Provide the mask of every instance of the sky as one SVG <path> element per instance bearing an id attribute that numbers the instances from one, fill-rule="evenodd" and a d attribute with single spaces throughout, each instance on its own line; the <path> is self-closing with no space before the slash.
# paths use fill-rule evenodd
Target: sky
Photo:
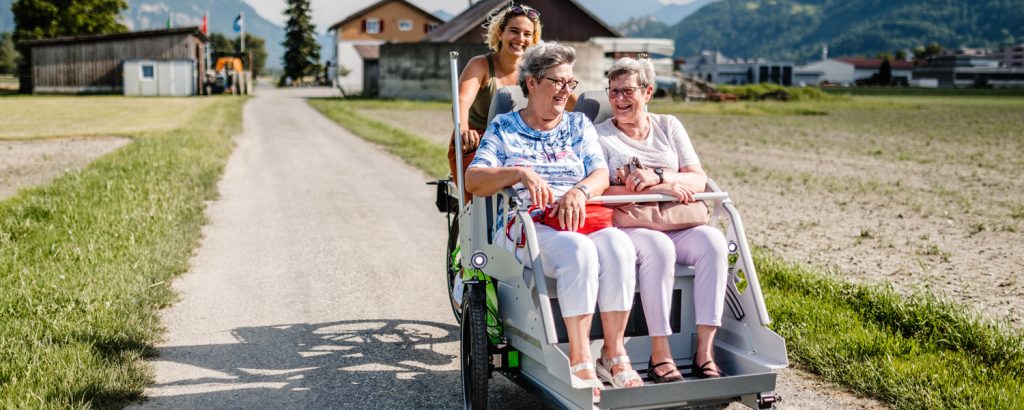
<path id="1" fill-rule="evenodd" d="M 313 22 L 316 26 L 317 31 L 323 33 L 331 25 L 342 20 L 351 14 L 380 0 L 311 0 Z M 270 21 L 283 26 L 285 22 L 283 12 L 286 7 L 286 0 L 243 0 L 255 8 L 261 16 Z M 469 5 L 468 0 L 408 0 L 412 3 L 426 11 L 431 12 L 442 10 L 454 15 L 459 13 Z"/>

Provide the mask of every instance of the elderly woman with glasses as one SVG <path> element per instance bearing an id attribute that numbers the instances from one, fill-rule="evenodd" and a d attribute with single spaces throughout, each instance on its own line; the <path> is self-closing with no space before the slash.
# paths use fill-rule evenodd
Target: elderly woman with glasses
<path id="1" fill-rule="evenodd" d="M 476 56 L 470 59 L 459 78 L 459 96 L 460 118 L 465 119 L 457 133 L 453 132 L 452 138 L 449 148 L 449 163 L 452 176 L 457 175 L 455 167 L 456 162 L 454 138 L 458 134 L 462 139 L 462 146 L 465 166 L 469 164 L 486 127 L 492 97 L 502 87 L 517 84 L 519 73 L 517 67 L 527 48 L 540 42 L 541 36 L 540 12 L 525 5 L 510 2 L 506 7 L 499 8 L 485 22 L 486 36 L 485 41 L 491 52 Z"/>
<path id="2" fill-rule="evenodd" d="M 519 85 L 528 99 L 525 109 L 497 116 L 488 127 L 477 153 L 465 176 L 467 189 L 474 195 L 488 196 L 506 187 L 513 187 L 522 199 L 557 217 L 563 231 L 538 223 L 536 230 L 545 275 L 556 279 L 557 295 L 568 335 L 571 377 L 574 387 L 600 389 L 603 385 L 595 374 L 616 387 L 642 386 L 642 379 L 631 367 L 625 350 L 623 337 L 635 287 L 635 251 L 628 236 L 617 228 L 608 228 L 585 234 L 574 232 L 586 223 L 586 200 L 604 191 L 609 182 L 609 174 L 594 127 L 583 114 L 565 111 L 571 92 L 579 83 L 573 76 L 575 49 L 555 42 L 545 42 L 528 49 L 519 67 Z M 595 305 L 600 306 L 604 343 L 596 369 L 591 358 L 589 334 Z"/>
<path id="3" fill-rule="evenodd" d="M 728 269 L 726 240 L 720 231 L 710 226 L 698 226 L 687 229 L 663 232 L 642 228 L 623 228 L 634 243 L 638 264 L 638 285 L 653 346 L 648 371 L 649 380 L 659 383 L 682 380 L 670 350 L 668 337 L 671 333 L 669 319 L 672 288 L 676 262 L 695 266 L 694 299 L 697 327 L 697 349 L 692 359 L 694 375 L 700 379 L 724 376 L 714 362 L 712 344 L 722 316 Z M 608 94 L 614 117 L 596 126 L 603 151 L 610 167 L 617 170 L 636 157 L 645 165 L 645 169 L 637 169 L 620 181 L 613 181 L 606 194 L 664 194 L 673 196 L 683 203 L 692 202 L 694 193 L 704 192 L 707 180 L 687 133 L 678 119 L 673 116 L 647 113 L 647 105 L 654 93 L 654 69 L 649 59 L 622 58 L 615 63 L 608 72 Z"/>

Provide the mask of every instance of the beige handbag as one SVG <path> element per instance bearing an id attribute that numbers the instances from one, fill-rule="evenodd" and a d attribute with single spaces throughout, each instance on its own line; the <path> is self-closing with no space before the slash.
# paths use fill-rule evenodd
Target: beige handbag
<path id="1" fill-rule="evenodd" d="M 614 208 L 612 222 L 613 226 L 623 228 L 638 227 L 661 231 L 669 231 L 685 229 L 706 224 L 709 219 L 709 213 L 706 204 L 702 201 L 697 201 L 687 204 L 676 202 L 630 203 Z M 629 163 L 616 170 L 616 179 L 620 184 L 634 169 L 646 169 L 636 156 Z"/>

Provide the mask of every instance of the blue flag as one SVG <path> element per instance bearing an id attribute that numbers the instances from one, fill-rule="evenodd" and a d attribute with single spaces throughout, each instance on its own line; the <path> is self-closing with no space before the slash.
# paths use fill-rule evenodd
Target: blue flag
<path id="1" fill-rule="evenodd" d="M 242 28 L 244 24 L 243 16 L 240 14 L 234 21 L 233 26 L 234 32 L 238 33 L 241 32 Z"/>

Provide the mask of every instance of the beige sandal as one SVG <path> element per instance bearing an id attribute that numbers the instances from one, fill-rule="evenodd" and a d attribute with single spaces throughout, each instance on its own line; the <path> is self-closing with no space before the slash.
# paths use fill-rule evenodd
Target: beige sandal
<path id="1" fill-rule="evenodd" d="M 631 363 L 629 357 L 625 355 L 621 355 L 609 359 L 603 358 L 597 360 L 597 371 L 598 377 L 604 380 L 616 388 L 627 387 L 638 387 L 643 386 L 643 380 L 637 372 L 631 369 L 620 371 L 613 375 L 612 367 L 618 365 Z M 635 381 L 639 382 L 639 386 L 626 386 L 630 381 Z"/>
<path id="2" fill-rule="evenodd" d="M 599 389 L 604 389 L 604 384 L 598 379 L 583 379 L 576 375 L 579 371 L 588 370 L 595 370 L 594 364 L 588 361 L 585 361 L 577 364 L 569 368 L 572 387 L 576 389 L 584 389 L 588 388 Z"/>

